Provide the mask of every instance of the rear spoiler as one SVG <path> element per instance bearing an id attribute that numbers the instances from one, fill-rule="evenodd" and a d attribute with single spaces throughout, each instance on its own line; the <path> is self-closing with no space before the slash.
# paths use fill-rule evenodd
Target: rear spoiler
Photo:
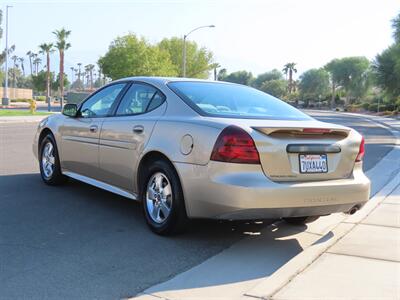
<path id="1" fill-rule="evenodd" d="M 312 128 L 308 127 L 304 128 L 300 127 L 289 127 L 285 128 L 281 127 L 252 127 L 253 129 L 270 136 L 307 136 L 311 135 L 320 136 L 336 136 L 347 137 L 350 131 L 349 129 L 335 128 Z"/>

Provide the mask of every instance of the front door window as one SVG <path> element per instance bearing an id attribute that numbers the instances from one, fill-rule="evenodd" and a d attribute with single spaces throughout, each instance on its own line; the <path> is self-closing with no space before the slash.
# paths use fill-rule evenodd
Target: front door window
<path id="1" fill-rule="evenodd" d="M 110 86 L 103 89 L 96 93 L 86 101 L 83 104 L 80 110 L 81 116 L 84 118 L 102 117 L 106 117 L 110 112 L 111 108 L 113 104 L 124 87 L 126 83 L 120 83 L 118 84 L 114 84 Z"/>

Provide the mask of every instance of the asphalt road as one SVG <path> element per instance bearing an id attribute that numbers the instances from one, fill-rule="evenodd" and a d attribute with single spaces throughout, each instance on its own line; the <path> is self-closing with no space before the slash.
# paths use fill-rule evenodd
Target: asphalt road
<path id="1" fill-rule="evenodd" d="M 186 234 L 180 236 L 165 238 L 154 235 L 147 228 L 142 217 L 141 208 L 137 203 L 73 180 L 61 187 L 50 187 L 43 184 L 38 173 L 38 167 L 31 150 L 31 144 L 37 124 L 0 124 L 0 299 L 114 299 L 132 296 L 150 286 L 163 281 L 196 265 L 226 248 L 244 237 L 244 232 L 259 230 L 271 221 L 266 221 L 262 224 L 239 222 L 223 222 L 201 221 L 194 222 Z M 365 170 L 373 167 L 391 148 L 394 141 L 389 131 L 363 119 L 341 115 L 320 113 L 316 118 L 353 127 L 360 131 L 367 139 L 365 163 Z"/>
<path id="2" fill-rule="evenodd" d="M 396 140 L 390 132 L 390 131 L 365 118 L 332 112 L 314 111 L 306 111 L 308 114 L 321 121 L 340 124 L 346 126 L 353 128 L 362 134 L 366 140 L 366 153 L 363 165 L 364 172 L 370 169 L 386 155 L 392 148 Z"/>

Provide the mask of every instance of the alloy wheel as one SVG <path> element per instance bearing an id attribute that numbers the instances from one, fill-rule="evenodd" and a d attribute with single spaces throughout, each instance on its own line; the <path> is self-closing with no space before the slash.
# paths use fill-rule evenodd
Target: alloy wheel
<path id="1" fill-rule="evenodd" d="M 44 147 L 42 153 L 42 166 L 43 172 L 46 178 L 50 178 L 53 174 L 54 173 L 55 163 L 54 148 L 52 143 L 51 142 L 47 142 Z"/>
<path id="2" fill-rule="evenodd" d="M 153 174 L 149 180 L 147 185 L 146 196 L 146 202 L 147 210 L 151 219 L 158 224 L 164 223 L 171 213 L 172 205 L 173 198 L 171 185 L 169 180 L 166 175 L 160 172 L 156 172 L 158 173 Z"/>

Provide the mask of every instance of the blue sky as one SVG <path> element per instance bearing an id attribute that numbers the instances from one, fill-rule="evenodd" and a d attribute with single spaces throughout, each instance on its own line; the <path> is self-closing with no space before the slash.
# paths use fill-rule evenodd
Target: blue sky
<path id="1" fill-rule="evenodd" d="M 7 2 L 3 1 L 0 7 L 4 10 L 6 3 L 13 6 L 10 10 L 10 44 L 16 44 L 16 54 L 22 56 L 29 50 L 38 51 L 39 43 L 53 41 L 52 30 L 64 27 L 72 31 L 70 41 L 73 47 L 66 52 L 66 68 L 79 62 L 84 64 L 95 63 L 99 57 L 105 53 L 111 41 L 116 37 L 132 32 L 145 37 L 152 42 L 160 41 L 163 37 L 181 36 L 199 25 L 215 24 L 216 28 L 199 30 L 189 37 L 214 52 L 215 60 L 230 71 L 245 69 L 257 74 L 276 68 L 281 69 L 286 62 L 296 61 L 300 73 L 308 69 L 322 66 L 333 58 L 348 56 L 365 56 L 370 59 L 393 42 L 390 20 L 400 12 L 400 2 L 396 0 L 285 0 L 204 0 L 128 1 L 118 0 L 46 1 L 10 0 Z M 58 61 L 57 54 L 52 55 L 52 69 L 56 68 Z M 1 41 L 1 48 L 5 47 L 4 37 Z"/>

